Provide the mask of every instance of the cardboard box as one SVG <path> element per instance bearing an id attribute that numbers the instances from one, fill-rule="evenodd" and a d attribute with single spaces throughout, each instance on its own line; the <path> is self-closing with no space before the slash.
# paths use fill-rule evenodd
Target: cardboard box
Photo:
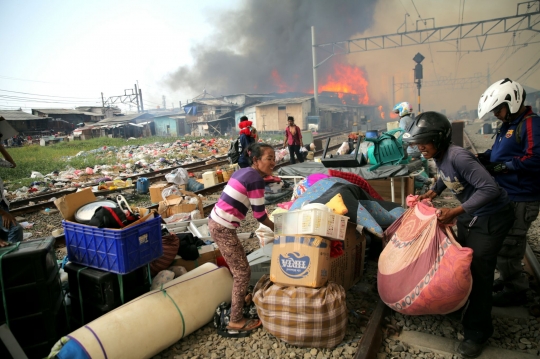
<path id="1" fill-rule="evenodd" d="M 356 231 L 356 224 L 352 223 L 348 223 L 345 239 L 343 242 L 344 252 L 340 257 L 330 258 L 329 280 L 334 282 L 343 286 L 345 290 L 349 289 L 361 279 L 363 273 L 366 244 L 365 234 Z"/>
<path id="2" fill-rule="evenodd" d="M 175 185 L 174 183 L 170 183 L 162 181 L 161 182 L 157 182 L 152 184 L 149 188 L 150 198 L 152 203 L 158 203 L 162 201 L 163 201 L 162 192 L 164 189 L 174 185 L 180 189 L 185 191 L 187 186 L 188 185 L 182 184 L 184 185 Z"/>
<path id="3" fill-rule="evenodd" d="M 365 255 L 366 243 L 365 236 L 362 236 L 363 241 L 356 245 L 356 247 L 351 250 L 347 254 L 347 265 L 346 280 L 344 288 L 347 290 L 353 286 L 362 278 L 365 262 Z"/>
<path id="4" fill-rule="evenodd" d="M 221 256 L 221 254 L 218 248 L 211 244 L 199 247 L 199 258 L 193 261 L 189 260 L 185 260 L 178 256 L 177 255 L 175 259 L 170 266 L 180 266 L 184 267 L 188 272 L 204 264 L 209 262 L 217 264 L 217 258 Z"/>
<path id="5" fill-rule="evenodd" d="M 286 285 L 300 286 L 316 288 L 323 286 L 327 283 L 330 264 L 330 241 L 318 236 L 277 236 L 274 242 L 270 270 L 270 280 L 275 283 Z"/>
<path id="6" fill-rule="evenodd" d="M 158 208 L 158 212 L 161 216 L 166 218 L 171 216 L 177 213 L 188 213 L 196 209 L 200 210 L 201 216 L 204 216 L 204 210 L 201 198 L 195 193 L 183 190 L 180 190 L 182 196 L 171 195 L 164 200 L 160 200 Z M 184 196 L 194 197 L 198 199 L 198 205 L 181 203 L 184 200 Z"/>
<path id="7" fill-rule="evenodd" d="M 173 185 L 172 183 L 164 182 L 159 182 L 152 184 L 149 188 L 150 198 L 152 203 L 158 203 L 163 200 L 162 195 L 163 188 L 164 189 Z"/>

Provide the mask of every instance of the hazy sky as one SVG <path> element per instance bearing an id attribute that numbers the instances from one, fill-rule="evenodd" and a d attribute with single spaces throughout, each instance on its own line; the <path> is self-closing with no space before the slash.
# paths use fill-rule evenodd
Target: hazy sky
<path id="1" fill-rule="evenodd" d="M 332 1 L 312 0 L 197 0 L 121 1 L 117 0 L 25 1 L 0 0 L 0 109 L 61 107 L 70 108 L 80 105 L 101 105 L 101 91 L 105 97 L 121 95 L 138 81 L 143 93 L 146 109 L 162 105 L 162 96 L 166 96 L 167 109 L 196 96 L 206 88 L 210 93 L 279 91 L 279 84 L 271 81 L 271 73 L 275 70 L 289 86 L 299 91 L 311 91 L 311 37 L 309 26 L 316 25 L 318 42 L 395 33 L 406 18 L 408 31 L 413 28 L 417 20 L 434 18 L 437 26 L 486 20 L 515 14 L 518 0 L 336 0 Z M 533 66 L 540 58 L 540 37 L 531 32 L 522 32 L 514 38 L 509 35 L 488 38 L 486 48 L 500 48 L 482 52 L 473 52 L 477 47 L 475 40 L 408 47 L 392 50 L 374 51 L 345 56 L 335 56 L 332 61 L 360 67 L 364 72 L 371 104 L 392 107 L 392 102 L 408 100 L 416 106 L 416 89 L 391 91 L 392 76 L 396 83 L 412 81 L 413 55 L 420 51 L 424 56 L 424 81 L 447 77 L 486 76 L 489 66 L 492 82 L 500 78 L 512 77 L 531 87 L 540 87 L 540 65 Z M 422 104 L 424 109 L 455 111 L 464 105 L 470 110 L 475 108 L 479 97 L 488 84 L 478 84 L 468 89 L 445 87 L 423 87 Z M 328 77 L 334 70 L 328 62 L 319 68 Z M 525 41 L 530 42 L 527 47 L 507 47 Z"/>

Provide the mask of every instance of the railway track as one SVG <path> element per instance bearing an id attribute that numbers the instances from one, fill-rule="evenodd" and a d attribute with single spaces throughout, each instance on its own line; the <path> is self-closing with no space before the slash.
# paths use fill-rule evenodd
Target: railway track
<path id="1" fill-rule="evenodd" d="M 374 359 L 378 357 L 388 325 L 385 319 L 390 316 L 391 310 L 380 300 L 373 311 L 367 324 L 366 329 L 362 337 L 358 343 L 357 351 L 353 359 Z M 409 341 L 409 346 L 424 354 L 429 352 L 438 354 L 442 357 L 459 357 L 456 351 L 457 345 L 453 339 L 441 338 L 430 334 L 407 331 L 402 334 L 404 335 L 392 336 L 393 339 L 403 341 L 403 336 L 407 337 Z M 492 347 L 488 347 L 479 358 L 533 358 L 534 356 L 530 354 L 526 354 L 522 352 Z M 540 264 L 528 243 L 524 260 L 525 260 L 525 269 L 533 279 L 533 282 L 540 283 Z M 494 317 L 513 318 L 516 314 L 516 308 L 494 308 Z M 478 153 L 477 148 L 464 130 L 464 138 L 468 145 L 464 148 L 469 148 L 474 154 Z M 537 304 L 533 304 L 531 310 L 536 306 L 536 311 L 540 311 L 540 306 Z"/>
<path id="2" fill-rule="evenodd" d="M 21 215 L 52 207 L 53 203 L 49 200 L 53 198 L 59 198 L 65 195 L 77 192 L 77 188 L 71 188 L 31 197 L 16 201 L 11 202 L 11 206 L 10 213 L 17 215 Z M 198 172 L 229 164 L 228 160 L 226 156 L 216 157 L 216 160 L 208 164 L 209 160 L 196 162 L 168 168 L 148 173 L 143 173 L 122 177 L 123 181 L 128 178 L 135 180 L 141 177 L 147 178 L 150 184 L 156 182 L 164 180 L 166 175 L 176 168 L 183 168 L 190 172 Z M 220 191 L 225 187 L 226 181 L 215 186 L 209 187 L 197 192 L 197 194 L 205 195 Z M 134 189 L 135 186 L 119 188 L 113 190 L 108 190 L 94 191 L 96 196 L 106 196 L 112 193 L 121 192 L 127 189 Z M 324 139 L 341 135 L 345 132 L 334 132 L 332 133 L 319 135 L 314 137 L 314 139 Z M 289 164 L 283 162 L 275 166 L 276 169 Z M 339 144 L 335 146 L 330 146 L 328 150 L 334 150 L 339 148 Z M 322 155 L 323 150 L 315 151 L 316 156 Z M 281 148 L 281 145 L 275 145 L 274 148 Z"/>

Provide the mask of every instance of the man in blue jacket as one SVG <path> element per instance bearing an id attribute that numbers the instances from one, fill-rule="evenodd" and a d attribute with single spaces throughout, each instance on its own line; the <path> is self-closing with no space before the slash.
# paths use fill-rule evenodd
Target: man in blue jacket
<path id="1" fill-rule="evenodd" d="M 491 150 L 477 156 L 502 188 L 506 190 L 515 207 L 516 218 L 513 226 L 508 234 L 498 255 L 497 266 L 501 276 L 499 280 L 494 282 L 494 291 L 498 291 L 493 297 L 493 306 L 508 306 L 526 304 L 526 292 L 529 287 L 528 278 L 522 270 L 521 263 L 525 253 L 526 245 L 526 236 L 531 224 L 538 216 L 540 204 L 540 145 L 540 117 L 533 112 L 531 107 L 524 105 L 526 94 L 522 86 L 518 83 L 507 78 L 496 82 L 489 87 L 480 98 L 478 109 L 479 118 L 483 117 L 490 112 L 502 122 Z"/>

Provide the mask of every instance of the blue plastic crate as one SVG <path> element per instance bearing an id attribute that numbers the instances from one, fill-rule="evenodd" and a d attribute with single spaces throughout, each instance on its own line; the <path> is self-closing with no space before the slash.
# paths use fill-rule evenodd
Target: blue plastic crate
<path id="1" fill-rule="evenodd" d="M 63 220 L 63 224 L 68 255 L 71 262 L 120 274 L 128 273 L 162 256 L 163 254 L 161 231 L 161 216 L 152 219 L 125 229 L 108 229 L 85 225 Z"/>

